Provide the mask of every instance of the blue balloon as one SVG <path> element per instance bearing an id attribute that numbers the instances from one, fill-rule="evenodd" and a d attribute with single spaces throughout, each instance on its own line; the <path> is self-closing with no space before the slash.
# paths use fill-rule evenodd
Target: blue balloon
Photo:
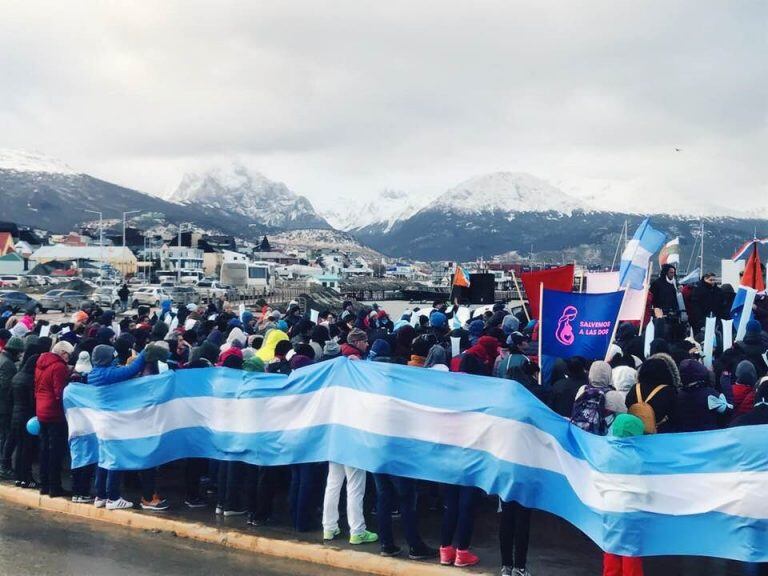
<path id="1" fill-rule="evenodd" d="M 40 423 L 37 417 L 33 417 L 28 420 L 26 427 L 29 434 L 34 436 L 38 436 L 40 432 Z"/>

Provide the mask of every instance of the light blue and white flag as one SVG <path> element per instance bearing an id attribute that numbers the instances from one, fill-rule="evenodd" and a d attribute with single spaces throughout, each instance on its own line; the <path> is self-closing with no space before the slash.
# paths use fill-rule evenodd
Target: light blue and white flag
<path id="1" fill-rule="evenodd" d="M 735 340 L 737 342 L 742 341 L 745 335 L 747 323 L 753 318 L 753 314 L 752 310 L 757 291 L 755 289 L 744 285 L 738 287 L 739 288 L 732 304 L 731 313 L 731 318 L 735 327 L 737 332 Z M 747 310 L 747 315 L 743 312 Z"/>
<path id="2" fill-rule="evenodd" d="M 101 387 L 72 383 L 65 388 L 64 398 L 74 468 L 97 462 L 110 469 L 142 470 L 187 457 L 242 461 L 264 466 L 331 461 L 370 471 L 446 483 L 479 487 L 489 493 L 558 515 L 575 525 L 605 550 L 627 556 L 678 555 L 714 556 L 754 562 L 768 562 L 768 458 L 764 438 L 768 428 L 744 427 L 688 434 L 667 434 L 628 438 L 602 437 L 586 433 L 549 409 L 520 385 L 508 380 L 341 358 L 299 369 L 289 376 L 257 374 L 222 368 L 182 370 Z"/>
<path id="3" fill-rule="evenodd" d="M 650 226 L 650 219 L 646 218 L 640 225 L 632 238 L 627 244 L 621 258 L 619 278 L 619 286 L 637 289 L 643 289 L 650 259 L 664 244 L 666 235 Z"/>

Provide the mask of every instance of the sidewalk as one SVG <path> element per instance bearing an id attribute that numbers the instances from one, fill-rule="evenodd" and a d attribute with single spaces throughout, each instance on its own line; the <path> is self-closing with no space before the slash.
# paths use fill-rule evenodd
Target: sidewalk
<path id="1" fill-rule="evenodd" d="M 256 553 L 316 563 L 332 567 L 388 576 L 466 574 L 500 574 L 496 498 L 483 498 L 478 507 L 472 549 L 482 559 L 477 567 L 463 569 L 440 567 L 436 560 L 428 562 L 415 562 L 403 558 L 382 558 L 377 544 L 349 546 L 343 509 L 340 524 L 343 534 L 331 543 L 323 544 L 321 530 L 298 534 L 290 528 L 285 491 L 281 489 L 275 501 L 275 516 L 269 525 L 256 528 L 247 526 L 244 516 L 223 518 L 214 514 L 215 496 L 208 496 L 209 507 L 191 510 L 183 504 L 179 470 L 173 463 L 162 468 L 158 477 L 161 494 L 169 499 L 172 508 L 166 512 L 124 511 L 107 511 L 90 505 L 74 504 L 62 498 L 41 497 L 36 491 L 19 489 L 6 482 L 0 484 L 0 500 L 8 500 L 22 505 L 145 530 L 169 532 L 178 536 L 231 547 Z M 588 538 L 565 521 L 546 513 L 536 511 L 533 515 L 528 567 L 534 576 L 594 576 L 602 573 L 602 553 Z M 743 572 L 740 563 L 708 558 L 667 557 L 645 559 L 646 573 L 668 576 L 696 574 L 710 574 L 716 576 L 740 576 Z M 439 547 L 440 511 L 427 509 L 427 498 L 419 501 L 420 531 L 426 542 L 435 547 Z M 407 550 L 400 528 L 399 518 L 394 521 L 396 541 Z M 369 530 L 376 531 L 376 515 L 367 515 Z M 135 502 L 139 501 L 138 492 L 128 489 L 125 495 Z"/>

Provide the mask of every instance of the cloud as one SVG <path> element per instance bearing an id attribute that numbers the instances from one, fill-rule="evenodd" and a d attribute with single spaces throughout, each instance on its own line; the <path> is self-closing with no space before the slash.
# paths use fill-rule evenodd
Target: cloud
<path id="1" fill-rule="evenodd" d="M 152 2 L 14 2 L 5 5 L 0 26 L 0 104 L 1 146 L 40 149 L 98 176 L 157 194 L 174 187 L 184 170 L 235 156 L 321 204 L 337 196 L 369 198 L 385 187 L 433 194 L 473 175 L 495 170 L 527 171 L 585 195 L 607 186 L 619 204 L 668 201 L 731 204 L 734 192 L 756 206 L 766 197 L 768 173 L 763 157 L 768 139 L 767 5 L 762 2 L 656 1 L 629 3 L 597 0 L 585 3 L 495 1 L 469 2 L 273 2 L 193 1 Z"/>

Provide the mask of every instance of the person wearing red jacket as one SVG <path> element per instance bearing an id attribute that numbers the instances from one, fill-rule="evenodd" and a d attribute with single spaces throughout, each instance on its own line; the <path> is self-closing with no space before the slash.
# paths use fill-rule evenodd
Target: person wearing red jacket
<path id="1" fill-rule="evenodd" d="M 61 474 L 62 462 L 67 445 L 67 427 L 63 404 L 63 391 L 68 382 L 71 371 L 69 364 L 70 357 L 74 350 L 70 342 L 60 341 L 48 352 L 41 354 L 36 365 L 34 379 L 36 415 L 40 423 L 40 494 L 58 497 L 66 495 L 62 487 Z"/>
<path id="2" fill-rule="evenodd" d="M 748 360 L 743 360 L 737 366 L 735 374 L 737 380 L 733 386 L 734 417 L 749 413 L 753 409 L 755 401 L 755 386 L 757 382 L 757 373 L 753 364 Z"/>

